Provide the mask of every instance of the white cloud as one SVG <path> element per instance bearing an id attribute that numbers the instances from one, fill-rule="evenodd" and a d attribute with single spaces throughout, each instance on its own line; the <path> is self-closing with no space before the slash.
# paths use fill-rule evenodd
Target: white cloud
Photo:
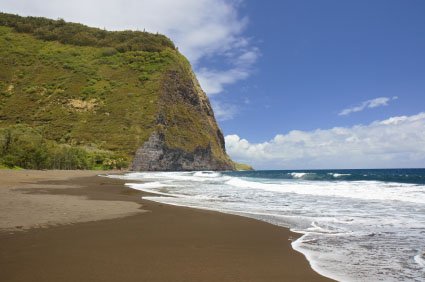
<path id="1" fill-rule="evenodd" d="M 360 105 L 349 108 L 343 109 L 338 115 L 342 116 L 344 115 L 348 115 L 355 112 L 359 112 L 364 110 L 368 108 L 374 108 L 382 106 L 387 106 L 390 101 L 398 99 L 398 98 L 399 97 L 396 96 L 392 97 L 381 97 L 365 101 L 360 104 Z"/>
<path id="2" fill-rule="evenodd" d="M 243 49 L 241 54 L 238 55 L 233 52 L 232 51 L 233 55 L 230 59 L 232 62 L 233 67 L 227 70 L 213 70 L 206 68 L 201 68 L 197 70 L 197 75 L 200 82 L 205 92 L 210 95 L 215 94 L 222 92 L 225 86 L 247 78 L 249 77 L 252 71 L 252 66 L 257 60 L 260 54 L 257 48 L 252 47 L 248 49 Z"/>
<path id="3" fill-rule="evenodd" d="M 214 109 L 214 113 L 217 120 L 220 121 L 224 121 L 229 120 L 234 118 L 238 111 L 237 107 L 234 105 L 229 104 L 220 102 L 212 98 L 211 102 Z"/>
<path id="4" fill-rule="evenodd" d="M 61 0 L 22 0 L 18 1 L 0 0 L 2 11 L 22 15 L 43 16 L 51 18 L 63 18 L 68 21 L 80 22 L 92 26 L 114 30 L 135 29 L 162 33 L 170 37 L 176 44 L 181 52 L 189 58 L 200 78 L 200 82 L 208 94 L 213 94 L 223 91 L 223 87 L 227 84 L 234 83 L 249 76 L 251 66 L 256 62 L 259 52 L 243 34 L 248 22 L 247 18 L 239 15 L 240 0 L 134 0 L 75 0 L 71 1 Z M 199 65 L 201 58 L 223 59 L 230 65 L 228 69 L 207 69 Z"/>
<path id="5" fill-rule="evenodd" d="M 416 115 L 408 116 L 399 116 L 380 121 L 376 121 L 367 125 L 359 125 L 351 127 L 337 127 L 323 130 L 305 131 L 294 130 L 286 134 L 279 134 L 269 141 L 255 144 L 241 138 L 237 135 L 229 135 L 225 137 L 227 151 L 234 160 L 248 163 L 257 168 L 294 169 L 323 168 L 380 168 L 403 167 L 425 167 L 425 111 Z"/>
<path id="6" fill-rule="evenodd" d="M 240 80 L 247 78 L 250 75 L 249 70 L 239 68 L 235 68 L 228 70 L 224 71 L 207 69 L 208 68 L 202 68 L 197 71 L 197 76 L 204 91 L 210 95 L 219 93 L 223 91 L 225 85 L 232 84 Z"/>

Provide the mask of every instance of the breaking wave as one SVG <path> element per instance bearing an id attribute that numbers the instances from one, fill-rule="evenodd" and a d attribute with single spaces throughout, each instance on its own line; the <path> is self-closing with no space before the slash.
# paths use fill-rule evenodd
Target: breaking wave
<path id="1" fill-rule="evenodd" d="M 338 171 L 264 171 L 242 172 L 171 172 L 131 173 L 121 176 L 110 176 L 126 179 L 129 187 L 154 194 L 144 198 L 161 203 L 205 209 L 246 216 L 289 228 L 296 232 L 303 233 L 302 237 L 292 243 L 294 249 L 304 254 L 316 271 L 333 279 L 348 281 L 423 281 L 425 272 L 425 260 L 423 251 L 417 250 L 425 250 L 425 170 L 340 170 Z"/>

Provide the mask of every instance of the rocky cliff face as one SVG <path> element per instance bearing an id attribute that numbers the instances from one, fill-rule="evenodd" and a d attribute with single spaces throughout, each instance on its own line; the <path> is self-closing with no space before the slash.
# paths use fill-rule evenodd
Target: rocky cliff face
<path id="1" fill-rule="evenodd" d="M 136 152 L 131 169 L 137 171 L 160 171 L 203 170 L 234 170 L 234 164 L 226 154 L 223 135 L 215 120 L 214 114 L 207 96 L 202 90 L 188 63 L 185 62 L 166 72 L 164 76 L 159 104 L 159 110 L 157 114 L 157 124 L 156 129 L 145 143 Z"/>
<path id="2" fill-rule="evenodd" d="M 149 139 L 137 151 L 130 170 L 137 171 L 181 171 L 204 170 L 234 170 L 233 166 L 228 164 L 228 163 L 217 160 L 212 153 L 211 146 L 205 148 L 199 147 L 192 152 L 188 152 L 181 149 L 173 149 L 168 147 L 164 139 L 164 135 L 154 132 Z"/>

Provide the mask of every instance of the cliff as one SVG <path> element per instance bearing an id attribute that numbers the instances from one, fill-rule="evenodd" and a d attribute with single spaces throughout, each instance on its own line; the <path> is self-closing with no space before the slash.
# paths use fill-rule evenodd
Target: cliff
<path id="1" fill-rule="evenodd" d="M 247 164 L 234 162 L 234 164 L 235 170 L 242 171 L 251 171 L 255 170 L 252 166 Z"/>
<path id="2" fill-rule="evenodd" d="M 113 168 L 127 164 L 134 170 L 230 170 L 235 168 L 225 151 L 223 135 L 216 122 L 209 100 L 201 88 L 188 62 L 169 39 L 162 35 L 136 31 L 111 32 L 59 20 L 18 16 L 0 13 L 0 150 L 0 165 L 34 168 L 91 168 L 95 166 Z M 27 158 L 23 159 L 25 154 L 42 158 L 36 162 Z M 62 162 L 63 154 L 67 159 L 67 167 Z"/>

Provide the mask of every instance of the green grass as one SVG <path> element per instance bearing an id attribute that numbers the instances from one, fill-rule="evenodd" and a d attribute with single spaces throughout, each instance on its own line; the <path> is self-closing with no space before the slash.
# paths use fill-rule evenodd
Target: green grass
<path id="1" fill-rule="evenodd" d="M 247 164 L 240 163 L 234 162 L 235 168 L 236 170 L 241 171 L 248 171 L 253 170 L 255 169 L 251 166 Z"/>
<path id="2" fill-rule="evenodd" d="M 103 57 L 101 48 L 69 46 L 56 42 L 46 42 L 38 40 L 29 35 L 13 32 L 11 28 L 0 27 L 0 80 L 0 127 L 21 123 L 42 128 L 47 138 L 58 142 L 79 145 L 91 145 L 110 150 L 116 150 L 131 154 L 148 138 L 153 128 L 157 106 L 159 83 L 170 53 L 175 51 L 167 50 L 153 54 L 142 51 L 134 51 Z M 94 100 L 96 105 L 92 110 L 76 109 L 69 104 L 74 99 L 83 101 Z M 142 75 L 146 77 L 143 81 L 138 78 Z"/>
<path id="3" fill-rule="evenodd" d="M 161 131 L 165 136 L 166 144 L 170 147 L 192 152 L 196 149 L 210 147 L 216 159 L 225 162 L 231 162 L 221 147 L 218 128 L 210 108 L 208 100 L 199 85 L 189 63 L 166 37 L 142 32 L 109 32 L 80 25 L 41 18 L 26 18 L 0 13 L 0 129 L 14 129 L 17 124 L 34 130 L 32 138 L 42 138 L 41 142 L 63 150 L 77 148 L 74 154 L 90 155 L 90 151 L 109 152 L 111 161 L 123 158 L 126 162 L 130 162 L 136 150 L 147 140 L 154 130 Z M 72 165 L 95 168 L 94 164 Z M 81 32 L 87 40 L 80 40 Z M 13 165 L 9 158 L 8 166 Z"/>
<path id="4" fill-rule="evenodd" d="M 9 167 L 5 165 L 1 164 L 0 165 L 0 170 L 6 170 L 4 169 L 9 170 L 23 170 L 23 168 L 17 166 Z"/>
<path id="5" fill-rule="evenodd" d="M 9 127 L 0 129 L 0 167 L 11 169 L 27 168 L 32 169 L 119 169 L 128 167 L 128 161 L 125 156 L 120 156 L 113 152 L 94 148 L 61 144 L 47 139 L 43 137 L 43 133 L 36 129 L 23 125 L 15 125 Z"/>
<path id="6" fill-rule="evenodd" d="M 16 15 L 0 13 L 0 25 L 4 26 L 11 27 L 17 32 L 30 34 L 39 39 L 47 41 L 53 41 L 80 46 L 84 46 L 105 47 L 104 54 L 107 55 L 117 52 L 138 51 L 148 51 L 150 52 L 161 51 L 167 48 L 175 49 L 173 42 L 164 35 L 138 31 L 122 31 L 118 32 L 108 31 L 97 28 L 88 27 L 82 24 L 65 22 L 63 19 L 55 20 L 39 17 L 23 17 Z"/>

